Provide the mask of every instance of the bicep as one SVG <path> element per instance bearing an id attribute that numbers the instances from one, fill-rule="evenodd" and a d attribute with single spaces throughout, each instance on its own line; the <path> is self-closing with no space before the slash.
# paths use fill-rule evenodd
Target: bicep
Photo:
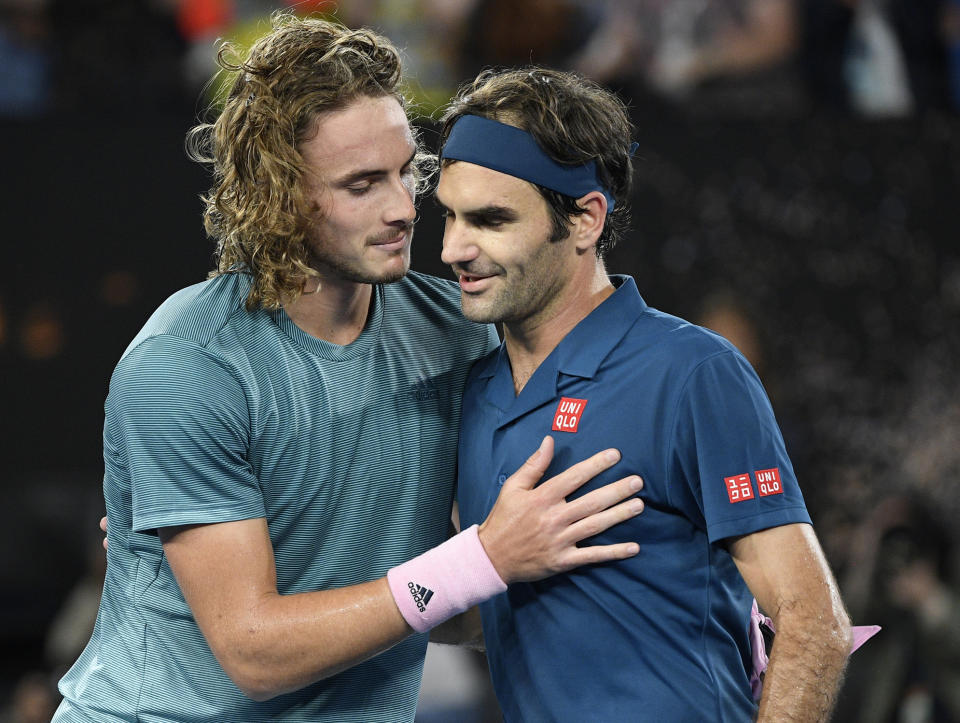
<path id="1" fill-rule="evenodd" d="M 824 606 L 842 611 L 842 605 L 834 578 L 811 525 L 803 523 L 794 523 L 770 528 L 732 539 L 728 545 L 733 559 L 746 583 L 761 609 L 776 620 L 781 609 L 799 607 L 820 609 Z"/>
<path id="2" fill-rule="evenodd" d="M 214 653 L 220 659 L 224 650 L 253 618 L 251 614 L 266 597 L 277 594 L 274 556 L 265 518 L 261 517 L 220 523 L 162 528 L 158 530 L 166 558 L 196 621 Z"/>

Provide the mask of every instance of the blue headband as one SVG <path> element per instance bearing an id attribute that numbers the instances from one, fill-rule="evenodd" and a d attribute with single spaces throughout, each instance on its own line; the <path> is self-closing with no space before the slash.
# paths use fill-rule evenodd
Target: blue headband
<path id="1" fill-rule="evenodd" d="M 549 157 L 530 134 L 518 128 L 475 115 L 464 115 L 455 122 L 441 151 L 441 159 L 465 161 L 522 179 L 574 198 L 579 198 L 592 191 L 599 191 L 606 197 L 609 214 L 615 203 L 610 192 L 598 180 L 595 161 L 591 161 L 578 165 L 561 164 Z"/>

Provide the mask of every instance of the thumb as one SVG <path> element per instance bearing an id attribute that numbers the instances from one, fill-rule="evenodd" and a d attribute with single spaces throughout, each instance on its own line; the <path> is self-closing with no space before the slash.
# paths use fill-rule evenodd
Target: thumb
<path id="1" fill-rule="evenodd" d="M 537 484 L 549 466 L 553 455 L 554 443 L 552 437 L 546 435 L 540 446 L 504 484 L 504 486 L 510 485 L 521 489 L 530 490 Z"/>

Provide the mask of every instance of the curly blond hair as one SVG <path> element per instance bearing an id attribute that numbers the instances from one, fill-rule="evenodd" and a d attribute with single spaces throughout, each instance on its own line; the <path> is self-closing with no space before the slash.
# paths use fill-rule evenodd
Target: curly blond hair
<path id="1" fill-rule="evenodd" d="M 213 185 L 205 198 L 204 220 L 207 233 L 217 241 L 217 267 L 209 276 L 243 270 L 252 276 L 252 285 L 246 303 L 247 308 L 275 309 L 301 296 L 305 280 L 318 275 L 310 266 L 309 232 L 319 210 L 306 193 L 307 166 L 297 146 L 309 137 L 318 114 L 338 110 L 359 97 L 391 96 L 407 107 L 398 87 L 401 77 L 400 55 L 389 40 L 367 29 L 352 30 L 328 21 L 280 14 L 274 16 L 272 30 L 253 45 L 244 60 L 234 63 L 227 59 L 236 49 L 224 43 L 217 56 L 221 69 L 236 75 L 217 120 L 198 125 L 187 134 L 188 154 L 195 160 L 213 165 Z"/>

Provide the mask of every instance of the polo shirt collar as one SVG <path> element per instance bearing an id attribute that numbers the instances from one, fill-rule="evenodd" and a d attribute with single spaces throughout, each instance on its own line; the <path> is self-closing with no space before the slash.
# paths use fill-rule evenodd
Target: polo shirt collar
<path id="1" fill-rule="evenodd" d="M 489 378 L 484 394 L 488 402 L 501 409 L 500 422 L 501 426 L 556 398 L 560 374 L 592 379 L 603 361 L 616 346 L 634 323 L 648 308 L 639 293 L 634 278 L 622 275 L 610 275 L 610 280 L 617 289 L 567 334 L 542 363 L 524 387 L 519 396 L 515 396 L 511 371 L 505 343 L 483 368 L 477 371 L 477 378 Z"/>

